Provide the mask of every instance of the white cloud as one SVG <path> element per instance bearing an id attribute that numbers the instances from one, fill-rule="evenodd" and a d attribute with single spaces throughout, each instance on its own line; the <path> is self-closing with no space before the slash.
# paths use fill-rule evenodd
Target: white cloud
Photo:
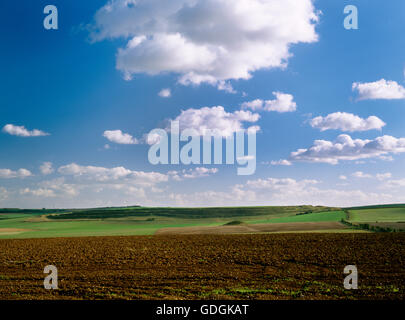
<path id="1" fill-rule="evenodd" d="M 340 175 L 339 178 L 341 180 L 347 180 L 347 176 L 343 175 Z"/>
<path id="2" fill-rule="evenodd" d="M 23 178 L 27 177 L 32 176 L 32 174 L 29 170 L 22 168 L 16 171 L 15 171 L 8 169 L 0 169 L 0 178 L 6 178 L 4 179 L 15 178 Z"/>
<path id="3" fill-rule="evenodd" d="M 130 135 L 131 134 L 124 133 L 120 130 L 108 130 L 104 131 L 103 136 L 113 143 L 122 144 L 139 144 L 139 141 L 135 138 Z"/>
<path id="4" fill-rule="evenodd" d="M 26 195 L 28 194 L 33 195 L 37 197 L 55 197 L 55 195 L 54 191 L 50 189 L 45 189 L 41 188 L 35 189 L 25 188 L 20 190 L 20 194 L 22 195 Z"/>
<path id="5" fill-rule="evenodd" d="M 355 160 L 371 158 L 380 158 L 385 156 L 390 153 L 396 154 L 405 152 L 405 138 L 397 138 L 387 135 L 378 137 L 373 140 L 352 139 L 349 135 L 341 134 L 334 142 L 323 140 L 315 140 L 313 146 L 307 149 L 300 149 L 295 152 L 292 152 L 289 160 L 294 161 L 321 162 L 325 163 L 336 164 L 340 161 L 345 160 Z"/>
<path id="6" fill-rule="evenodd" d="M 362 171 L 358 171 L 352 174 L 352 176 L 356 178 L 362 178 L 360 179 L 368 178 L 372 178 L 372 175 L 363 173 Z"/>
<path id="7" fill-rule="evenodd" d="M 183 176 L 185 178 L 190 178 L 194 179 L 195 178 L 206 177 L 210 175 L 214 174 L 218 172 L 218 170 L 217 168 L 213 168 L 197 167 L 197 168 L 186 171 Z"/>
<path id="8" fill-rule="evenodd" d="M 405 187 L 405 179 L 392 179 L 394 180 L 389 180 L 385 183 L 384 187 L 389 188 L 400 188 Z M 402 200 L 401 202 L 403 202 Z"/>
<path id="9" fill-rule="evenodd" d="M 358 131 L 366 131 L 375 129 L 379 130 L 387 124 L 375 116 L 371 116 L 365 119 L 353 114 L 344 112 L 337 112 L 328 115 L 325 117 L 320 116 L 315 118 L 311 120 L 310 124 L 314 128 L 320 129 L 321 131 L 332 130 L 339 130 L 351 132 Z"/>
<path id="10" fill-rule="evenodd" d="M 390 194 L 370 192 L 365 192 L 361 190 L 348 190 L 346 185 L 343 190 L 322 188 L 320 181 L 311 179 L 298 180 L 291 178 L 269 178 L 263 179 L 249 180 L 244 186 L 240 186 L 239 190 L 243 192 L 254 190 L 254 202 L 263 204 L 268 203 L 280 205 L 292 205 L 305 204 L 335 206 L 341 206 L 360 205 L 374 203 L 388 203 L 393 201 L 394 197 Z"/>
<path id="11" fill-rule="evenodd" d="M 383 79 L 374 82 L 366 83 L 355 82 L 352 86 L 352 90 L 358 92 L 358 100 L 365 100 L 386 99 L 390 100 L 391 99 L 405 99 L 405 88 L 397 83 L 398 82 Z"/>
<path id="12" fill-rule="evenodd" d="M 374 178 L 380 181 L 382 181 L 388 179 L 392 177 L 392 174 L 388 172 L 386 173 L 378 173 L 374 175 L 372 174 L 365 173 L 361 171 L 357 171 L 351 174 L 351 176 L 355 178 L 362 179 L 374 179 Z M 340 176 L 340 179 L 343 180 L 347 180 L 347 177 L 345 176 Z"/>
<path id="13" fill-rule="evenodd" d="M 138 198 L 145 199 L 147 195 L 144 188 L 141 188 L 134 186 L 126 184 L 115 184 L 110 186 L 110 188 L 113 190 L 117 190 L 128 196 L 135 196 Z M 101 191 L 105 187 L 100 187 L 99 193 Z"/>
<path id="14" fill-rule="evenodd" d="M 278 165 L 287 166 L 291 166 L 292 164 L 291 162 L 285 159 L 280 159 L 282 160 L 275 161 L 271 161 L 270 164 L 274 166 Z"/>
<path id="15" fill-rule="evenodd" d="M 217 89 L 219 90 L 226 91 L 226 92 L 234 94 L 238 92 L 235 90 L 234 89 L 230 83 L 231 82 L 229 82 L 222 80 L 217 82 Z"/>
<path id="16" fill-rule="evenodd" d="M 42 181 L 38 183 L 39 189 L 47 190 L 51 190 L 55 195 L 57 194 L 65 196 L 74 196 L 78 195 L 78 191 L 79 187 L 72 184 L 69 184 L 65 182 L 65 178 L 64 177 L 60 177 L 55 179 Z"/>
<path id="17" fill-rule="evenodd" d="M 54 172 L 53 166 L 51 162 L 45 162 L 40 166 L 40 170 L 42 174 L 47 175 L 48 175 Z"/>
<path id="18" fill-rule="evenodd" d="M 152 145 L 158 143 L 160 141 L 161 137 L 159 134 L 153 133 L 147 133 L 149 134 L 145 134 L 142 136 L 141 143 Z"/>
<path id="19" fill-rule="evenodd" d="M 314 180 L 298 180 L 291 178 L 266 178 L 262 179 L 250 180 L 245 184 L 241 184 L 235 185 L 228 190 L 219 192 L 210 190 L 201 192 L 187 193 L 183 194 L 175 193 L 169 194 L 168 200 L 173 201 L 176 205 L 187 206 L 225 206 L 264 205 L 302 205 L 306 204 L 344 207 L 345 206 L 363 205 L 377 203 L 392 203 L 400 200 L 404 196 L 383 193 L 379 192 L 366 192 L 362 190 L 354 189 L 348 189 L 347 185 L 343 186 L 343 190 L 337 189 L 329 189 L 321 187 L 321 182 Z"/>
<path id="20" fill-rule="evenodd" d="M 249 108 L 255 111 L 258 110 L 262 110 L 265 102 L 261 99 L 256 99 L 254 100 L 242 103 L 242 108 L 247 109 Z"/>
<path id="21" fill-rule="evenodd" d="M 267 111 L 273 111 L 281 113 L 292 112 L 296 111 L 297 104 L 293 101 L 294 97 L 290 94 L 286 94 L 281 92 L 273 92 L 277 99 L 271 100 L 264 100 L 258 99 L 248 102 L 242 103 L 242 108 L 249 108 L 256 111 L 262 110 Z"/>
<path id="22" fill-rule="evenodd" d="M 305 187 L 309 185 L 313 185 L 319 183 L 317 180 L 307 180 L 297 181 L 293 179 L 289 178 L 280 179 L 276 178 L 269 178 L 265 179 L 250 180 L 245 184 L 251 188 L 258 189 L 266 189 L 277 190 L 289 188 L 290 190 L 298 188 L 300 189 Z"/>
<path id="23" fill-rule="evenodd" d="M 103 136 L 109 140 L 109 141 L 114 143 L 127 145 L 146 144 L 152 145 L 156 143 L 160 140 L 160 136 L 157 134 L 145 134 L 139 139 L 138 139 L 127 133 L 124 133 L 120 130 L 108 130 L 104 131 Z M 110 144 L 105 144 L 103 148 L 107 150 L 111 148 Z"/>
<path id="24" fill-rule="evenodd" d="M 288 51 L 292 44 L 316 42 L 318 38 L 315 27 L 318 17 L 311 0 L 266 0 L 173 0 L 169 1 L 147 0 L 113 0 L 97 11 L 94 17 L 91 35 L 94 41 L 117 38 L 129 39 L 125 48 L 119 48 L 117 56 L 117 68 L 123 72 L 127 80 L 134 74 L 145 73 L 153 75 L 165 72 L 172 72 L 178 74 L 182 84 L 199 84 L 204 82 L 217 86 L 221 89 L 233 92 L 232 87 L 225 80 L 236 79 L 249 79 L 254 71 L 267 68 L 284 68 L 292 54 Z"/>
<path id="25" fill-rule="evenodd" d="M 194 169 L 184 169 L 180 171 L 172 171 L 168 172 L 168 174 L 172 179 L 176 181 L 180 181 L 184 179 L 191 179 L 205 177 L 215 174 L 218 172 L 218 168 L 212 168 L 198 167 Z"/>
<path id="26" fill-rule="evenodd" d="M 82 178 L 95 181 L 102 182 L 112 182 L 120 180 L 129 180 L 136 183 L 146 185 L 152 185 L 156 183 L 168 181 L 168 177 L 167 175 L 156 172 L 133 171 L 122 167 L 107 168 L 103 167 L 91 166 L 82 166 L 75 163 L 71 163 L 71 164 L 59 167 L 58 172 L 63 175 L 73 176 L 77 178 Z"/>
<path id="27" fill-rule="evenodd" d="M 8 124 L 3 127 L 3 132 L 8 133 L 8 134 L 23 137 L 32 137 L 47 136 L 50 134 L 37 129 L 35 129 L 30 131 L 28 130 L 23 126 L 16 126 L 12 124 Z"/>
<path id="28" fill-rule="evenodd" d="M 222 106 L 216 106 L 214 107 L 204 107 L 200 109 L 192 109 L 183 110 L 180 115 L 173 120 L 179 121 L 180 130 L 189 129 L 194 129 L 198 135 L 204 136 L 211 130 L 216 131 L 223 136 L 229 136 L 238 131 L 244 129 L 243 122 L 258 122 L 260 115 L 249 111 L 239 110 L 232 113 L 226 112 Z M 255 126 L 254 129 L 259 131 L 259 127 Z"/>
<path id="29" fill-rule="evenodd" d="M 163 89 L 158 93 L 159 96 L 163 98 L 167 98 L 171 97 L 171 90 L 167 88 Z"/>
<path id="30" fill-rule="evenodd" d="M 66 198 L 67 197 L 73 197 L 79 195 L 78 189 L 81 187 L 71 184 L 65 183 L 65 177 L 60 177 L 52 180 L 46 180 L 42 181 L 37 184 L 37 188 L 27 188 L 20 189 L 20 194 L 25 195 L 31 195 L 35 197 L 43 197 L 47 198 L 62 197 Z"/>

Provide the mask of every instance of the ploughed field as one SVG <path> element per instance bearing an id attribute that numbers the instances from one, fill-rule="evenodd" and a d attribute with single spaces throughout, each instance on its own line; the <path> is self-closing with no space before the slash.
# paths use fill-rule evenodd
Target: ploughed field
<path id="1" fill-rule="evenodd" d="M 306 233 L 300 234 L 161 235 L 149 236 L 94 237 L 0 240 L 0 299 L 405 299 L 405 233 Z M 346 265 L 356 265 L 359 273 L 359 290 L 346 290 L 343 286 L 344 275 L 343 270 Z M 43 286 L 45 265 L 54 265 L 58 268 L 59 290 L 46 290 Z"/>

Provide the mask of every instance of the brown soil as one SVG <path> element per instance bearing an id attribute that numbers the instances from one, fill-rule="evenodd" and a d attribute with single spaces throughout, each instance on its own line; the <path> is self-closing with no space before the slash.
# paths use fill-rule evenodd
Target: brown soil
<path id="1" fill-rule="evenodd" d="M 266 234 L 147 236 L 0 240 L 0 299 L 365 299 L 405 299 L 405 233 L 315 234 L 302 234 Z M 344 267 L 350 264 L 356 265 L 359 272 L 359 290 L 347 290 L 343 289 Z M 43 286 L 43 268 L 51 264 L 58 268 L 59 278 L 59 290 L 45 290 Z"/>

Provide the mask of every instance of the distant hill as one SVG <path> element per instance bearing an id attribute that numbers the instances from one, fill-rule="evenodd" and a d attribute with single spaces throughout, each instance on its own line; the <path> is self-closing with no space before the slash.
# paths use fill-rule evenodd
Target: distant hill
<path id="1" fill-rule="evenodd" d="M 137 217 L 147 217 L 154 216 L 191 219 L 194 218 L 198 219 L 205 218 L 225 218 L 230 217 L 253 216 L 284 214 L 291 214 L 330 211 L 336 210 L 336 208 L 325 207 L 321 206 L 310 206 L 304 205 L 302 206 L 274 206 L 252 207 L 218 207 L 196 208 L 160 207 L 134 207 L 112 208 L 104 208 L 77 210 L 72 211 L 68 213 L 54 214 L 47 217 L 50 219 L 101 219 L 114 218 Z"/>
<path id="2" fill-rule="evenodd" d="M 357 210 L 376 209 L 393 208 L 405 208 L 405 204 L 385 204 L 383 205 L 370 205 L 366 206 L 350 207 L 346 207 L 342 209 L 351 210 Z"/>

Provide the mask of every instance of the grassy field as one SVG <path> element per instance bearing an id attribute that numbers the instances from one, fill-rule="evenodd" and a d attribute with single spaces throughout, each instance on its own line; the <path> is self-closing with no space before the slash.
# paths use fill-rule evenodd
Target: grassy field
<path id="1" fill-rule="evenodd" d="M 350 221 L 353 222 L 398 222 L 405 221 L 405 207 L 395 208 L 377 208 L 369 209 L 349 210 L 350 216 Z"/>
<path id="2" fill-rule="evenodd" d="M 196 220 L 189 222 L 185 220 L 175 219 L 168 219 L 160 221 L 143 221 L 127 219 L 119 221 L 109 220 L 96 220 L 91 221 L 85 220 L 69 221 L 35 220 L 28 217 L 22 217 L 14 218 L 12 217 L 5 220 L 0 220 L 0 238 L 32 238 L 55 237 L 99 236 L 118 235 L 149 235 L 154 234 L 156 230 L 169 227 L 185 227 L 198 225 L 209 226 L 222 224 L 222 222 L 216 222 L 209 219 L 205 220 Z"/>
<path id="3" fill-rule="evenodd" d="M 194 208 L 152 207 L 135 207 L 113 208 L 101 208 L 76 210 L 62 214 L 53 214 L 48 216 L 52 220 L 81 219 L 101 219 L 139 217 L 162 217 L 196 219 L 219 218 L 241 217 L 262 216 L 294 215 L 298 213 L 315 212 L 320 212 L 332 209 L 327 207 L 317 206 L 285 206 L 281 207 L 277 206 L 272 207 L 268 206 L 259 207 L 216 207 Z"/>
<path id="4" fill-rule="evenodd" d="M 352 223 L 397 223 L 405 221 L 405 205 L 390 205 L 369 207 L 341 209 L 317 206 L 249 207 L 193 208 L 162 208 L 134 207 L 57 210 L 43 209 L 36 210 L 0 209 L 0 239 L 28 238 L 67 237 L 94 236 L 153 235 L 161 229 L 191 227 L 219 227 L 234 221 L 239 221 L 248 226 L 259 224 L 280 224 L 280 232 L 284 232 L 285 226 L 281 228 L 281 224 L 287 224 L 339 222 L 344 218 Z M 347 226 L 344 232 L 354 232 L 354 228 Z M 272 227 L 266 228 L 270 232 L 277 232 L 277 228 Z M 313 230 L 319 232 L 320 228 L 315 225 Z M 336 228 L 335 232 L 343 232 L 340 228 Z M 309 232 L 306 226 L 302 231 Z M 252 232 L 258 228 L 251 228 Z M 334 232 L 334 230 L 327 230 L 327 232 Z M 348 218 L 345 211 L 349 212 Z"/>
<path id="5" fill-rule="evenodd" d="M 54 237 L 101 236 L 136 235 L 151 235 L 160 229 L 167 228 L 220 226 L 236 219 L 251 223 L 260 219 L 266 219 L 293 216 L 304 213 L 324 211 L 333 209 L 327 207 L 299 206 L 286 206 L 284 207 L 234 207 L 212 208 L 159 208 L 137 207 L 106 208 L 67 210 L 30 210 L 4 209 L 0 210 L 0 238 L 31 238 Z"/>
<path id="6" fill-rule="evenodd" d="M 261 220 L 254 221 L 254 223 L 287 223 L 310 222 L 325 222 L 340 221 L 345 218 L 345 212 L 341 210 L 334 211 L 320 212 L 304 214 L 276 218 Z"/>

